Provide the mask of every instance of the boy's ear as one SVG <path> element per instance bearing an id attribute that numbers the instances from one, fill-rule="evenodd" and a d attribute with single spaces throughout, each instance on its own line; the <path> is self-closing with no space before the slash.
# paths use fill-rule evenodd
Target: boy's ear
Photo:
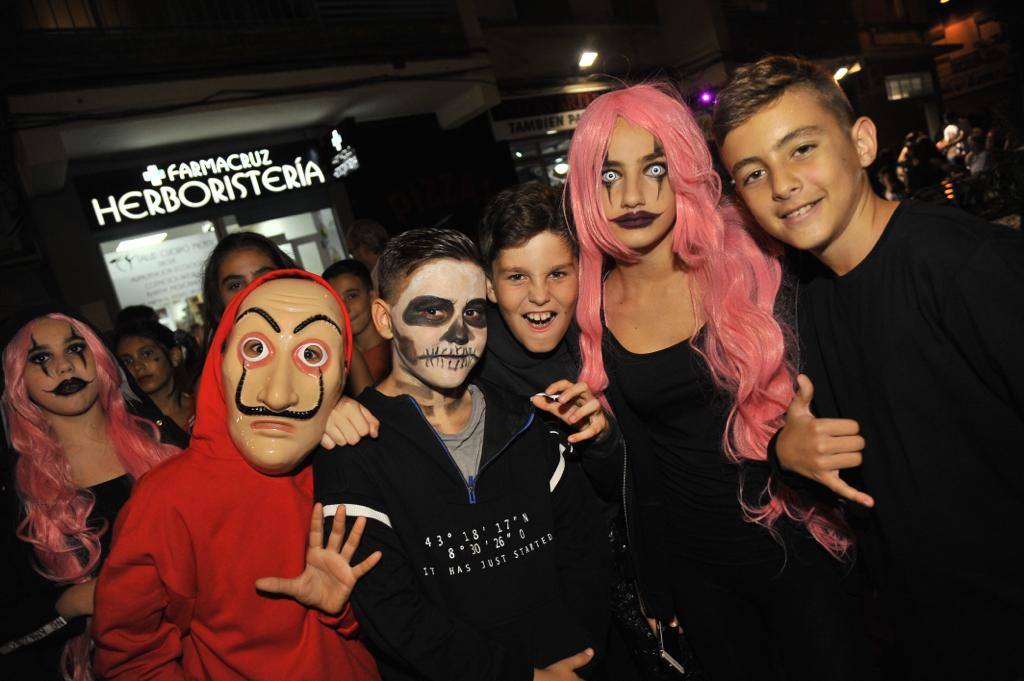
<path id="1" fill-rule="evenodd" d="M 375 297 L 371 303 L 371 318 L 379 334 L 386 339 L 393 339 L 394 335 L 391 322 L 391 310 L 390 306 L 385 300 Z"/>
<path id="2" fill-rule="evenodd" d="M 493 284 L 490 276 L 486 276 L 486 296 L 488 300 L 492 303 L 497 304 L 497 299 Z"/>
<path id="3" fill-rule="evenodd" d="M 859 162 L 862 168 L 866 168 L 874 162 L 877 154 L 877 131 L 875 125 L 871 119 L 867 117 L 860 117 L 853 124 L 851 128 L 851 137 L 857 152 Z"/>
<path id="4" fill-rule="evenodd" d="M 184 357 L 181 348 L 177 347 L 172 347 L 169 353 L 169 359 L 172 367 L 177 368 L 183 363 Z"/>

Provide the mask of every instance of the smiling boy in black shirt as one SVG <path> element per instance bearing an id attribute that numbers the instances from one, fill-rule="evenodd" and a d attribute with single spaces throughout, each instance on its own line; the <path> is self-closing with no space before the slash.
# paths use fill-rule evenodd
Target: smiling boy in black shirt
<path id="1" fill-rule="evenodd" d="M 781 468 L 817 481 L 871 511 L 853 519 L 864 560 L 876 582 L 883 607 L 893 619 L 906 667 L 900 679 L 1019 679 L 1024 672 L 1024 491 L 1024 240 L 1021 235 L 957 211 L 913 202 L 889 202 L 873 193 L 866 172 L 876 153 L 875 125 L 869 118 L 854 118 L 850 105 L 830 75 L 811 63 L 788 57 L 769 57 L 738 70 L 729 86 L 720 93 L 715 118 L 715 136 L 740 198 L 767 233 L 799 251 L 796 268 L 800 288 L 797 310 L 803 378 L 776 445 Z"/>

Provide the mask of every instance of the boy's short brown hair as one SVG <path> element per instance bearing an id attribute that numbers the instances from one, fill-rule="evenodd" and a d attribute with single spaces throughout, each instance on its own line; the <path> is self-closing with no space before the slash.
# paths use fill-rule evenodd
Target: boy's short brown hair
<path id="1" fill-rule="evenodd" d="M 719 93 L 713 119 L 713 133 L 717 144 L 721 146 L 727 134 L 744 123 L 766 106 L 775 101 L 791 88 L 803 88 L 815 96 L 823 106 L 831 112 L 843 128 L 851 127 L 855 117 L 853 110 L 844 92 L 829 72 L 815 63 L 792 56 L 772 55 L 738 68 L 727 86 Z"/>
<path id="2" fill-rule="evenodd" d="M 491 268 L 503 250 L 520 247 L 542 232 L 550 232 L 562 238 L 576 257 L 578 248 L 574 237 L 566 223 L 561 192 L 545 183 L 531 181 L 502 191 L 487 205 L 478 230 L 478 242 L 487 274 L 491 275 Z"/>
<path id="3" fill-rule="evenodd" d="M 483 268 L 479 253 L 475 244 L 467 235 L 452 229 L 438 228 L 422 228 L 406 231 L 391 239 L 387 244 L 376 265 L 376 272 L 379 297 L 393 304 L 404 286 L 406 279 L 422 266 L 433 260 L 446 259 L 468 262 Z"/>

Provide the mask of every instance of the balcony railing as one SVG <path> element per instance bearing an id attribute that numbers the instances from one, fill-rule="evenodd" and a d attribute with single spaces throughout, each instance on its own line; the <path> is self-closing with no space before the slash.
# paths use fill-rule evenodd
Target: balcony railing
<path id="1" fill-rule="evenodd" d="M 0 12 L 8 37 L 0 42 L 0 52 L 7 67 L 7 85 L 17 90 L 96 84 L 154 77 L 187 77 L 209 73 L 244 72 L 278 67 L 283 69 L 381 61 L 401 62 L 419 58 L 449 58 L 470 52 L 456 0 L 177 0 L 171 3 L 148 0 L 11 0 Z"/>
<path id="2" fill-rule="evenodd" d="M 446 20 L 452 9 L 451 3 L 441 0 L 179 0 L 175 2 L 157 3 L 150 0 L 21 0 L 17 25 L 24 31 L 63 31 L 232 27 L 298 24 L 388 23 L 412 20 L 434 22 Z"/>

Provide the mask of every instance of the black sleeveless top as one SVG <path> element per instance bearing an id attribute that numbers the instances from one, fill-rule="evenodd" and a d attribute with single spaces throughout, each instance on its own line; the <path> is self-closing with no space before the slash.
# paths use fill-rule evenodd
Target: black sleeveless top
<path id="1" fill-rule="evenodd" d="M 640 354 L 629 352 L 605 326 L 608 341 L 605 346 L 609 380 L 614 381 L 626 404 L 647 429 L 652 452 L 631 451 L 631 456 L 652 456 L 662 480 L 668 531 L 664 537 L 668 554 L 714 564 L 749 564 L 782 559 L 782 549 L 766 529 L 745 520 L 739 502 L 741 466 L 731 462 L 722 451 L 722 440 L 730 405 L 730 397 L 715 386 L 706 362 L 686 340 L 655 352 Z M 746 462 L 742 464 L 745 499 L 755 501 L 765 486 L 769 470 L 766 462 Z M 627 430 L 624 434 L 628 443 L 631 435 Z M 637 488 L 637 495 L 642 497 L 644 490 Z"/>
<path id="2" fill-rule="evenodd" d="M 89 515 L 89 526 L 98 529 L 103 524 L 107 530 L 100 536 L 101 552 L 101 561 L 109 552 L 113 531 L 113 524 L 121 508 L 129 499 L 133 485 L 133 480 L 129 475 L 126 474 L 87 488 L 93 493 L 95 500 L 93 508 Z"/>

